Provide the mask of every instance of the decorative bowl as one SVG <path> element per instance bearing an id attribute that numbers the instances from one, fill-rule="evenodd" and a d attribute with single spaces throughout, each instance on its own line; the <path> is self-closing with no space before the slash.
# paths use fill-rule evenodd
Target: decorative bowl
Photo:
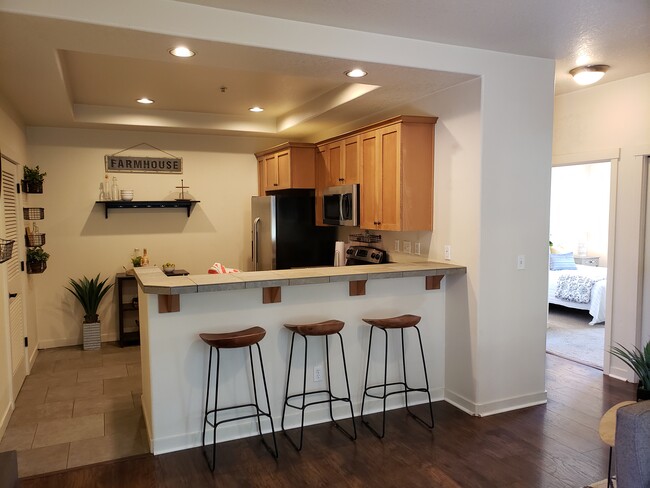
<path id="1" fill-rule="evenodd" d="M 175 264 L 164 264 L 162 267 L 164 273 L 170 273 L 174 271 L 175 269 Z"/>
<path id="2" fill-rule="evenodd" d="M 120 194 L 121 198 L 121 200 L 126 201 L 132 201 L 134 197 L 134 193 L 133 190 L 121 190 Z"/>

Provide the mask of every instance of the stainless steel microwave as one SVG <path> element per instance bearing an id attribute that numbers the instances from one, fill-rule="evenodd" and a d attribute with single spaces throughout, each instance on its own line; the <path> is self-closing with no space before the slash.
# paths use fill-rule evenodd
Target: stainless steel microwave
<path id="1" fill-rule="evenodd" d="M 359 186 L 356 184 L 348 185 L 329 187 L 323 191 L 323 224 L 346 226 L 359 226 L 359 208 L 358 204 L 359 198 Z"/>

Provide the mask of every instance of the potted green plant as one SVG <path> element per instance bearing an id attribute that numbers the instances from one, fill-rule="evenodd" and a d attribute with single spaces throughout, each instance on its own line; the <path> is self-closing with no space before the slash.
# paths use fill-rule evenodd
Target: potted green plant
<path id="1" fill-rule="evenodd" d="M 637 391 L 637 400 L 650 400 L 650 342 L 649 340 L 641 350 L 635 346 L 631 349 L 625 347 L 620 344 L 610 350 L 610 354 L 618 358 L 631 368 L 638 377 L 639 381 Z"/>
<path id="2" fill-rule="evenodd" d="M 27 193 L 43 193 L 43 184 L 44 178 L 47 173 L 41 173 L 38 165 L 33 168 L 26 166 L 25 165 L 23 169 L 24 173 L 23 186 L 23 191 Z"/>
<path id="3" fill-rule="evenodd" d="M 50 255 L 39 246 L 35 247 L 26 249 L 26 256 L 27 270 L 28 274 L 43 273 L 47 267 L 47 260 L 49 259 Z"/>
<path id="4" fill-rule="evenodd" d="M 84 350 L 93 349 L 98 349 L 101 345 L 101 325 L 97 311 L 100 303 L 103 298 L 114 284 L 106 284 L 107 278 L 101 281 L 99 273 L 96 277 L 90 280 L 85 276 L 79 280 L 69 279 L 70 286 L 65 288 L 72 293 L 82 305 L 84 311 L 83 332 L 83 346 Z"/>

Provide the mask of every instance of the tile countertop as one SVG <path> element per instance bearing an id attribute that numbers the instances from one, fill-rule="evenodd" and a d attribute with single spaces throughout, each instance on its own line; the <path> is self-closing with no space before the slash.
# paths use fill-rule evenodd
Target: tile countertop
<path id="1" fill-rule="evenodd" d="M 172 295 L 242 289 L 290 286 L 336 282 L 343 282 L 404 277 L 445 275 L 459 273 L 466 273 L 466 267 L 447 263 L 424 261 L 420 262 L 332 267 L 300 268 L 296 269 L 248 272 L 224 274 L 210 274 L 179 276 L 167 276 L 158 268 L 136 268 L 135 273 L 137 281 L 145 293 L 163 295 Z"/>

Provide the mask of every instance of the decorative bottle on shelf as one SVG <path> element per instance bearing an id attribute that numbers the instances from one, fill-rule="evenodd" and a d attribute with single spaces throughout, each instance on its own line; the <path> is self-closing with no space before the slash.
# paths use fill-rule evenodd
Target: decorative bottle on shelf
<path id="1" fill-rule="evenodd" d="M 143 249 L 142 262 L 142 266 L 148 266 L 149 264 L 149 260 L 146 247 Z"/>
<path id="2" fill-rule="evenodd" d="M 117 181 L 117 177 L 114 176 L 112 179 L 111 195 L 111 199 L 115 201 L 120 200 L 120 196 L 119 187 Z"/>
<path id="3" fill-rule="evenodd" d="M 108 201 L 112 200 L 112 192 L 110 186 L 109 178 L 108 174 L 105 174 L 105 175 L 102 188 L 103 198 L 104 200 Z"/>

